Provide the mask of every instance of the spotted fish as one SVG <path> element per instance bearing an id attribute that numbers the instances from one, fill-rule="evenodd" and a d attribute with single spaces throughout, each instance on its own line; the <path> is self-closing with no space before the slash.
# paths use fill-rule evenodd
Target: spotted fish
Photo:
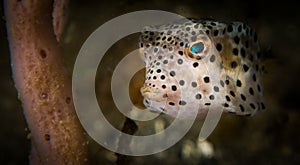
<path id="1" fill-rule="evenodd" d="M 265 109 L 265 105 L 263 97 L 261 79 L 262 67 L 260 63 L 261 54 L 256 33 L 250 27 L 245 24 L 240 22 L 224 23 L 211 20 L 182 19 L 168 24 L 145 27 L 140 35 L 139 44 L 139 48 L 146 67 L 146 79 L 141 91 L 144 98 L 144 103 L 147 108 L 152 111 L 165 113 L 174 117 L 178 114 L 179 110 L 183 112 L 184 117 L 191 117 L 189 112 L 191 108 L 198 108 L 198 116 L 205 116 L 210 109 L 208 108 L 214 104 L 218 104 L 226 112 L 241 115 L 252 116 L 258 111 Z"/>

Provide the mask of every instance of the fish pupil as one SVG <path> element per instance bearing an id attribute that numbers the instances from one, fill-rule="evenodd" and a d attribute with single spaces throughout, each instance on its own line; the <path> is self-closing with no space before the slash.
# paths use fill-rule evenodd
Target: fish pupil
<path id="1" fill-rule="evenodd" d="M 201 42 L 194 44 L 190 49 L 190 51 L 193 53 L 197 53 L 195 54 L 202 52 L 204 48 L 204 44 Z"/>

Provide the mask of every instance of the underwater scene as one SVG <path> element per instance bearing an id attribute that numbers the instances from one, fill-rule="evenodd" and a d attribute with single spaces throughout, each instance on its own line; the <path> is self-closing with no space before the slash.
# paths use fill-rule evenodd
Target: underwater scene
<path id="1" fill-rule="evenodd" d="M 0 7 L 2 16 L 0 45 L 1 57 L 0 109 L 1 149 L 0 164 L 153 164 L 157 163 L 172 164 L 226 165 L 253 164 L 300 164 L 300 108 L 299 104 L 300 64 L 298 40 L 300 36 L 299 24 L 300 16 L 297 5 L 289 2 L 276 2 L 225 0 L 208 1 L 194 0 L 160 0 L 148 1 L 126 0 L 115 1 L 79 0 L 42 1 L 32 0 L 3 0 Z"/>

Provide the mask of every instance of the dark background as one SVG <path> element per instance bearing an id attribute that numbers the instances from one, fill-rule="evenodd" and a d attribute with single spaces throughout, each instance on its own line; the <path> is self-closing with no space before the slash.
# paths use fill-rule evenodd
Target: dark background
<path id="1" fill-rule="evenodd" d="M 187 17 L 204 18 L 211 18 L 222 21 L 240 21 L 248 23 L 257 30 L 262 49 L 268 52 L 265 56 L 266 73 L 264 77 L 264 86 L 268 109 L 263 113 L 251 118 L 229 116 L 225 115 L 221 120 L 217 128 L 208 140 L 214 145 L 215 157 L 187 160 L 183 159 L 178 153 L 182 146 L 180 142 L 168 152 L 166 157 L 149 156 L 134 158 L 133 163 L 153 163 L 158 162 L 192 164 L 289 164 L 300 164 L 300 158 L 300 112 L 300 99 L 299 95 L 300 91 L 300 59 L 299 54 L 300 50 L 299 41 L 300 33 L 299 26 L 300 18 L 299 5 L 286 1 L 244 1 L 230 0 L 226 1 L 220 0 L 212 1 L 176 0 L 168 1 L 164 0 L 144 1 L 127 0 L 115 1 L 111 0 L 91 1 L 70 0 L 69 19 L 62 46 L 68 66 L 71 70 L 78 52 L 83 42 L 100 25 L 117 16 L 133 11 L 151 9 L 173 12 Z M 30 142 L 27 138 L 29 133 L 26 124 L 13 82 L 10 67 L 10 59 L 5 27 L 5 18 L 3 12 L 3 5 L 1 1 L 0 9 L 2 17 L 0 24 L 0 98 L 0 164 L 28 164 L 28 157 L 30 149 Z M 92 161 L 108 164 L 113 162 L 113 156 L 105 156 L 105 149 L 97 150 L 91 149 Z M 96 144 L 94 148 L 100 148 Z"/>

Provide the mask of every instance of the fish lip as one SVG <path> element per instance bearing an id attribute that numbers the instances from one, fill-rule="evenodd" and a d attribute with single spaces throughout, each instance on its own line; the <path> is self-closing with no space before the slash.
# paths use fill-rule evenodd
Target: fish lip
<path id="1" fill-rule="evenodd" d="M 161 90 L 157 88 L 153 88 L 150 86 L 143 86 L 140 90 L 141 93 L 144 98 L 154 99 L 154 97 L 152 96 L 158 95 L 162 92 Z"/>
<path id="2" fill-rule="evenodd" d="M 141 93 L 144 97 L 144 94 L 149 93 L 151 92 L 150 88 L 146 86 L 143 86 L 140 90 Z"/>

